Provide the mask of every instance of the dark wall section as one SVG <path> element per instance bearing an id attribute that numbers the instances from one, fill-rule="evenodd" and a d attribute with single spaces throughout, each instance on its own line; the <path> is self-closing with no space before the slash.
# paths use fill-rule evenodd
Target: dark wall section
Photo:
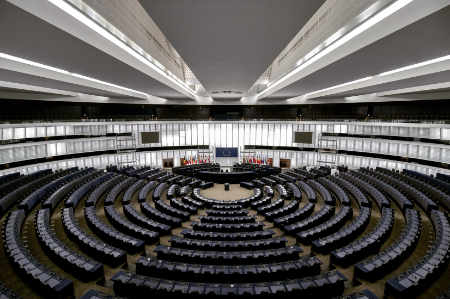
<path id="1" fill-rule="evenodd" d="M 368 118 L 384 120 L 441 120 L 450 121 L 450 100 L 399 102 L 340 104 L 297 105 L 237 106 L 232 105 L 214 106 L 151 105 L 107 104 L 56 102 L 29 100 L 1 100 L 0 122 L 31 121 L 64 121 L 85 119 L 144 120 L 158 119 L 163 120 L 234 120 L 269 119 L 292 120 L 298 119 L 305 120 L 339 120 L 348 119 L 363 120 Z"/>

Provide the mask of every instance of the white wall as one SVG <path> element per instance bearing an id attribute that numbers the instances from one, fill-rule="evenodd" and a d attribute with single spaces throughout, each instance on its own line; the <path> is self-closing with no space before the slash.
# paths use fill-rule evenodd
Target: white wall
<path id="1" fill-rule="evenodd" d="M 4 124 L 0 125 L 0 140 L 12 140 L 41 137 L 75 135 L 104 135 L 108 133 L 119 133 L 134 132 L 138 147 L 181 146 L 209 145 L 209 152 L 215 153 L 215 147 L 238 147 L 241 157 L 245 145 L 304 147 L 316 147 L 320 135 L 324 132 L 369 135 L 383 135 L 444 140 L 450 140 L 450 125 L 434 124 L 386 123 L 376 122 L 317 122 L 275 121 L 199 122 L 172 122 L 150 121 L 148 122 L 91 122 Z M 114 137 L 101 137 L 97 138 L 73 139 L 0 145 L 0 164 L 32 159 L 62 155 L 115 149 Z M 342 150 L 377 153 L 439 162 L 450 163 L 450 145 L 367 138 L 351 138 L 343 137 L 338 139 L 338 148 Z M 314 152 L 251 150 L 267 158 L 273 158 L 274 166 L 279 166 L 279 158 L 291 159 L 291 166 L 314 165 L 317 159 Z M 198 156 L 198 150 L 177 150 L 175 151 L 156 151 L 139 153 L 139 164 L 160 167 L 164 158 L 174 158 L 175 166 L 178 166 L 180 157 Z M 338 163 L 356 167 L 378 163 L 382 164 L 387 162 L 370 158 L 340 155 Z M 141 131 L 160 131 L 162 141 L 158 144 L 144 145 L 140 143 L 140 136 Z M 313 131 L 315 139 L 312 145 L 293 143 L 293 135 L 294 131 Z M 107 165 L 97 161 L 95 157 L 85 158 L 86 163 L 92 163 L 96 165 Z M 391 162 L 393 168 L 403 167 L 407 163 L 399 162 Z M 434 167 L 426 167 L 427 171 L 433 172 Z M 235 160 L 221 162 L 231 165 Z"/>

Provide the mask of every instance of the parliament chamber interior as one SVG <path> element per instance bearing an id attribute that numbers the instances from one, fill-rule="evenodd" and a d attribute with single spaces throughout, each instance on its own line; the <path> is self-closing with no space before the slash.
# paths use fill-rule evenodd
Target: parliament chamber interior
<path id="1" fill-rule="evenodd" d="M 450 299 L 450 0 L 0 0 L 0 298 L 71 298 L 94 299 L 131 298 L 335 298 L 356 299 L 397 298 Z"/>

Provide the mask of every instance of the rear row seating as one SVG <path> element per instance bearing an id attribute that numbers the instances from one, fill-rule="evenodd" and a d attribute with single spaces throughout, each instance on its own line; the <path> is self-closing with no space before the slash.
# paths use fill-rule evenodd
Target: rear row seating
<path id="1" fill-rule="evenodd" d="M 207 216 L 200 216 L 200 221 L 204 223 L 208 223 L 225 224 L 229 223 L 230 224 L 247 223 L 251 223 L 255 222 L 255 218 L 252 216 L 227 216 L 224 217 L 220 216 L 213 216 L 209 215 Z"/>
<path id="2" fill-rule="evenodd" d="M 335 200 L 331 195 L 327 189 L 321 184 L 315 180 L 308 180 L 307 183 L 317 191 L 321 196 L 321 197 L 326 204 L 329 205 L 334 205 L 336 204 Z"/>
<path id="3" fill-rule="evenodd" d="M 208 208 L 215 210 L 226 210 L 230 211 L 235 210 L 240 210 L 244 209 L 244 206 L 240 204 L 214 204 Z"/>
<path id="4" fill-rule="evenodd" d="M 440 203 L 443 207 L 449 210 L 450 210 L 450 196 L 439 189 L 438 188 L 415 177 L 407 175 L 404 173 L 401 179 L 412 185 L 420 190 L 429 196 L 436 202 Z"/>
<path id="5" fill-rule="evenodd" d="M 268 204 L 257 207 L 257 211 L 260 213 L 265 214 L 269 212 L 280 208 L 283 207 L 284 203 L 284 198 L 280 196 L 277 200 L 273 202 L 269 202 Z"/>
<path id="6" fill-rule="evenodd" d="M 228 252 L 218 251 L 204 251 L 184 249 L 159 245 L 154 250 L 157 254 L 158 258 L 173 261 L 193 263 L 202 263 L 220 265 L 225 265 L 254 264 L 274 262 L 281 262 L 298 259 L 299 255 L 302 251 L 301 247 L 295 246 L 285 247 L 276 249 Z"/>
<path id="7" fill-rule="evenodd" d="M 13 291 L 7 288 L 2 284 L 0 282 L 0 298 L 3 299 L 20 299 L 20 297 Z"/>
<path id="8" fill-rule="evenodd" d="M 146 181 L 141 179 L 137 181 L 128 188 L 125 192 L 122 199 L 122 204 L 127 204 L 131 202 L 132 198 L 136 192 L 142 188 L 146 183 Z"/>
<path id="9" fill-rule="evenodd" d="M 247 216 L 248 214 L 248 210 L 233 210 L 229 211 L 211 210 L 206 210 L 206 214 L 209 216 L 222 217 L 238 217 Z"/>
<path id="10" fill-rule="evenodd" d="M 83 281 L 89 281 L 98 278 L 103 275 L 103 265 L 96 261 L 81 255 L 66 246 L 62 241 L 58 239 L 54 231 L 50 226 L 50 209 L 42 209 L 38 211 L 35 221 L 37 235 L 41 245 L 46 250 L 47 254 L 69 272 Z"/>
<path id="11" fill-rule="evenodd" d="M 159 233 L 139 226 L 129 221 L 121 216 L 116 210 L 113 206 L 105 206 L 104 208 L 106 216 L 113 226 L 129 235 L 144 241 L 148 244 L 154 243 L 159 237 Z"/>
<path id="12" fill-rule="evenodd" d="M 288 193 L 286 189 L 283 185 L 279 184 L 278 183 L 275 187 L 279 194 L 281 198 L 286 199 L 288 199 Z"/>
<path id="13" fill-rule="evenodd" d="M 314 191 L 311 187 L 311 186 L 302 181 L 300 181 L 299 180 L 298 185 L 306 194 L 308 199 L 308 201 L 312 202 L 316 202 L 317 201 L 316 197 L 316 193 Z"/>
<path id="14" fill-rule="evenodd" d="M 264 215 L 267 219 L 272 220 L 276 218 L 282 217 L 287 215 L 297 210 L 298 210 L 299 206 L 300 205 L 298 200 L 293 200 L 288 204 L 277 209 L 265 213 L 263 212 Z"/>
<path id="15" fill-rule="evenodd" d="M 407 209 L 413 208 L 413 204 L 399 191 L 390 185 L 372 176 L 373 175 L 364 174 L 360 172 L 354 172 L 350 172 L 357 177 L 361 179 L 369 182 L 382 192 L 390 197 L 393 201 L 397 203 L 397 204 L 403 212 Z"/>
<path id="16" fill-rule="evenodd" d="M 301 201 L 302 197 L 302 194 L 299 188 L 295 183 L 289 182 L 286 184 L 287 188 L 287 189 L 291 195 L 292 199 L 297 201 Z"/>
<path id="17" fill-rule="evenodd" d="M 287 295 L 294 297 L 316 296 L 319 298 L 341 295 L 344 289 L 344 282 L 346 279 L 342 274 L 336 271 L 331 271 L 320 275 L 297 280 L 291 280 L 261 283 L 214 284 L 187 282 L 179 282 L 144 276 L 141 276 L 127 272 L 119 272 L 112 278 L 115 293 L 119 295 L 130 296 L 133 298 L 139 298 L 150 295 L 161 296 L 173 296 L 180 295 L 198 298 L 199 297 L 213 297 L 236 296 L 242 297 L 255 296 L 276 296 Z"/>
<path id="18" fill-rule="evenodd" d="M 259 187 L 260 188 L 264 187 L 265 183 L 261 180 L 259 179 L 255 179 L 251 181 L 252 185 L 253 183 L 255 187 Z"/>
<path id="19" fill-rule="evenodd" d="M 154 200 L 154 204 L 157 209 L 164 213 L 173 217 L 176 217 L 185 220 L 189 218 L 190 214 L 189 212 L 177 209 L 167 204 L 162 200 L 158 200 Z"/>
<path id="20" fill-rule="evenodd" d="M 249 223 L 227 224 L 221 224 L 205 223 L 192 221 L 191 225 L 193 229 L 199 231 L 222 232 L 249 232 L 261 230 L 263 229 L 264 224 L 260 222 Z"/>
<path id="21" fill-rule="evenodd" d="M 174 208 L 188 213 L 189 214 L 194 214 L 196 213 L 198 208 L 195 206 L 184 203 L 176 198 L 171 198 L 170 201 L 170 205 Z"/>
<path id="22" fill-rule="evenodd" d="M 419 213 L 413 209 L 408 209 L 405 211 L 406 225 L 403 229 L 399 238 L 394 243 L 377 254 L 355 265 L 355 276 L 370 280 L 374 280 L 384 275 L 392 270 L 412 252 L 418 241 L 420 236 L 421 222 Z"/>
<path id="23" fill-rule="evenodd" d="M 72 168 L 61 172 L 57 175 L 60 177 L 54 177 L 54 179 L 45 185 L 40 188 L 36 190 L 20 202 L 18 206 L 20 209 L 24 209 L 28 214 L 43 198 L 47 198 L 50 195 L 57 191 L 58 189 L 66 184 L 78 176 L 80 172 L 77 168 Z"/>
<path id="24" fill-rule="evenodd" d="M 64 208 L 62 212 L 62 221 L 64 229 L 69 238 L 77 244 L 84 251 L 88 254 L 95 257 L 102 262 L 114 266 L 116 266 L 126 262 L 126 254 L 123 250 L 109 245 L 90 235 L 80 228 L 78 221 L 75 219 L 74 212 L 73 208 Z"/>
<path id="25" fill-rule="evenodd" d="M 48 197 L 41 205 L 42 208 L 49 208 L 53 211 L 60 202 L 65 200 L 72 194 L 73 190 L 82 186 L 82 185 L 96 176 L 96 171 L 92 168 L 87 168 L 89 169 L 82 170 L 77 177 L 60 188 L 55 192 Z"/>
<path id="26" fill-rule="evenodd" d="M 13 181 L 6 185 L 13 185 L 14 189 L 12 189 L 6 194 L 0 198 L 0 215 L 4 215 L 4 213 L 8 210 L 15 204 L 25 198 L 34 191 L 46 184 L 52 181 L 56 175 L 57 178 L 58 174 L 53 174 L 51 170 L 47 170 L 43 171 L 40 171 L 27 176 L 22 177 L 16 180 L 21 182 L 15 185 Z"/>
<path id="27" fill-rule="evenodd" d="M 342 265 L 347 266 L 352 263 L 358 261 L 367 256 L 378 252 L 384 242 L 389 236 L 392 230 L 394 221 L 394 211 L 390 208 L 384 207 L 381 212 L 381 217 L 375 228 L 370 232 L 366 234 L 361 238 L 345 246 L 333 251 L 331 254 L 331 262 Z"/>
<path id="28" fill-rule="evenodd" d="M 283 226 L 284 230 L 291 234 L 306 230 L 315 226 L 327 220 L 333 216 L 335 212 L 335 208 L 334 206 L 324 205 L 318 212 L 307 218 L 291 224 Z"/>
<path id="29" fill-rule="evenodd" d="M 309 276 L 318 275 L 320 272 L 321 261 L 316 257 L 301 257 L 299 260 L 276 263 L 253 265 L 215 265 L 191 264 L 172 262 L 146 257 L 140 257 L 136 263 L 136 273 L 140 275 L 160 277 L 167 279 L 185 280 L 188 276 L 190 281 L 197 282 L 214 282 L 219 283 L 223 281 L 230 283 L 246 283 L 275 280 L 296 279 Z"/>
<path id="30" fill-rule="evenodd" d="M 120 232 L 108 225 L 101 221 L 96 214 L 95 206 L 91 206 L 84 209 L 85 216 L 87 223 L 92 230 L 98 235 L 109 243 L 120 248 L 122 248 L 131 253 L 135 253 L 143 250 L 145 245 L 144 241 L 132 237 L 124 234 Z"/>
<path id="31" fill-rule="evenodd" d="M 260 179 L 265 185 L 273 186 L 276 185 L 277 182 L 276 181 L 272 179 L 267 177 L 264 177 Z"/>
<path id="32" fill-rule="evenodd" d="M 318 182 L 328 189 L 332 191 L 332 192 L 337 198 L 341 204 L 341 205 L 345 205 L 347 206 L 351 204 L 350 200 L 347 195 L 347 194 L 341 187 L 325 177 L 320 177 L 322 178 L 318 178 Z"/>
<path id="33" fill-rule="evenodd" d="M 140 202 L 144 202 L 146 201 L 148 196 L 150 193 L 150 192 L 154 190 L 158 184 L 158 182 L 156 181 L 149 181 L 140 191 L 138 197 L 138 201 Z"/>
<path id="34" fill-rule="evenodd" d="M 13 179 L 8 179 L 1 185 L 0 186 L 0 198 L 1 198 L 22 186 L 23 186 L 35 180 L 48 175 L 52 173 L 52 170 L 48 169 L 44 169 L 46 170 L 42 170 L 34 172 L 28 175 L 25 175 L 19 176 Z"/>
<path id="35" fill-rule="evenodd" d="M 152 197 L 153 201 L 155 202 L 160 200 L 164 192 L 169 186 L 168 184 L 160 181 L 160 184 L 157 185 L 153 192 Z"/>
<path id="36" fill-rule="evenodd" d="M 288 182 L 295 182 L 296 180 L 296 178 L 289 175 L 285 173 L 280 173 L 278 176 L 281 178 L 285 179 Z"/>
<path id="37" fill-rule="evenodd" d="M 167 199 L 177 198 L 176 197 L 178 196 L 180 188 L 179 187 L 177 184 L 171 184 L 167 191 Z"/>
<path id="38" fill-rule="evenodd" d="M 274 195 L 274 191 L 272 187 L 267 185 L 265 186 L 263 186 L 263 190 L 265 195 L 271 197 L 275 196 Z"/>
<path id="39" fill-rule="evenodd" d="M 107 196 L 104 201 L 104 205 L 106 206 L 114 204 L 115 201 L 121 192 L 122 192 L 136 182 L 136 178 L 130 177 L 125 179 L 121 182 L 115 186 L 108 192 Z"/>
<path id="40" fill-rule="evenodd" d="M 343 179 L 343 181 L 351 182 L 354 184 L 367 194 L 373 199 L 374 199 L 379 209 L 382 210 L 383 207 L 390 207 L 390 201 L 377 189 L 371 185 L 364 181 L 349 173 L 341 173 L 340 175 Z"/>
<path id="41" fill-rule="evenodd" d="M 108 180 L 104 182 L 100 185 L 92 192 L 90 194 L 85 202 L 86 207 L 90 206 L 94 206 L 98 203 L 97 202 L 104 194 L 122 181 L 123 181 L 124 177 L 120 175 L 116 176 L 113 176 Z"/>
<path id="42" fill-rule="evenodd" d="M 76 207 L 81 199 L 90 192 L 103 183 L 107 181 L 115 175 L 111 173 L 98 173 L 98 175 L 93 179 L 87 182 L 74 191 L 64 203 L 65 207 Z"/>
<path id="43" fill-rule="evenodd" d="M 262 206 L 269 205 L 271 202 L 272 198 L 271 196 L 267 196 L 259 200 L 252 202 L 251 205 L 252 208 L 256 208 Z"/>
<path id="44" fill-rule="evenodd" d="M 357 202 L 359 207 L 371 207 L 371 203 L 360 189 L 351 182 L 339 177 L 333 177 L 334 176 L 330 177 L 331 182 L 332 181 L 343 188 L 348 191 Z"/>
<path id="45" fill-rule="evenodd" d="M 191 194 L 192 190 L 193 189 L 189 186 L 184 186 L 180 188 L 179 195 L 181 197 Z"/>
<path id="46" fill-rule="evenodd" d="M 440 189 L 442 191 L 449 195 L 450 195 L 450 183 L 444 180 L 438 178 L 442 178 L 442 175 L 435 178 L 415 171 L 405 169 L 402 171 L 406 174 L 417 178 Z M 448 203 L 446 206 L 448 207 Z"/>
<path id="47" fill-rule="evenodd" d="M 140 205 L 142 213 L 146 215 L 149 218 L 171 227 L 180 226 L 182 221 L 180 218 L 171 216 L 161 212 L 157 209 L 153 207 L 148 203 L 144 202 Z"/>
<path id="48" fill-rule="evenodd" d="M 431 210 L 434 210 L 438 208 L 435 202 L 433 202 L 430 198 L 420 191 L 400 180 L 394 175 L 389 171 L 383 169 L 377 168 L 377 174 L 383 179 L 388 181 L 388 183 L 394 186 L 409 197 L 414 199 L 415 202 L 419 204 L 419 205 L 425 212 L 429 214 Z"/>
<path id="49" fill-rule="evenodd" d="M 254 250 L 273 249 L 285 247 L 287 240 L 283 237 L 274 238 L 263 240 L 252 240 L 230 241 L 222 241 L 196 240 L 178 237 L 179 236 L 172 236 L 169 241 L 170 241 L 172 247 L 188 249 L 194 250 L 213 251 L 243 251 Z"/>
<path id="50" fill-rule="evenodd" d="M 333 234 L 327 236 L 316 240 L 312 242 L 312 247 L 315 251 L 323 253 L 328 253 L 329 251 L 345 244 L 359 235 L 366 228 L 369 223 L 371 214 L 371 209 L 367 207 L 361 207 L 359 215 L 349 224 L 344 227 Z"/>
<path id="51" fill-rule="evenodd" d="M 19 172 L 15 172 L 13 173 L 12 173 L 0 176 L 0 186 L 16 179 L 20 177 L 21 175 L 21 173 Z"/>
<path id="52" fill-rule="evenodd" d="M 65 298 L 69 296 L 73 296 L 74 290 L 72 281 L 68 279 L 64 278 L 53 272 L 43 265 L 39 263 L 35 257 L 33 257 L 25 247 L 21 239 L 20 232 L 25 220 L 25 214 L 24 210 L 17 210 L 10 213 L 5 221 L 4 234 L 4 247 L 6 255 L 15 267 L 18 272 L 34 287 L 41 292 L 44 296 L 60 298 Z"/>
<path id="53" fill-rule="evenodd" d="M 301 208 L 281 217 L 273 219 L 273 221 L 277 226 L 281 226 L 282 227 L 302 220 L 311 215 L 314 210 L 315 206 L 315 204 L 310 202 Z"/>
<path id="54" fill-rule="evenodd" d="M 153 220 L 140 213 L 135 209 L 133 205 L 129 204 L 123 206 L 123 211 L 125 216 L 131 221 L 140 226 L 149 230 L 158 232 L 161 234 L 168 234 L 171 228 L 169 225 L 163 224 Z"/>
<path id="55" fill-rule="evenodd" d="M 263 230 L 251 232 L 224 233 L 216 232 L 211 232 L 197 231 L 186 229 L 180 233 L 186 238 L 204 240 L 214 240 L 233 241 L 248 240 L 252 240 L 269 239 L 273 237 L 275 231 L 269 230 Z"/>
<path id="56" fill-rule="evenodd" d="M 449 261 L 450 241 L 450 227 L 447 215 L 440 211 L 434 210 L 429 214 L 434 227 L 435 233 L 435 239 L 433 242 L 432 246 L 422 260 L 420 261 L 405 272 L 394 278 L 389 279 L 386 284 L 385 293 L 405 297 L 413 296 L 417 290 L 421 290 L 427 286 L 430 282 L 439 277 L 441 272 L 446 269 Z"/>
<path id="57" fill-rule="evenodd" d="M 311 241 L 337 231 L 346 221 L 352 217 L 352 208 L 347 206 L 342 206 L 338 213 L 331 218 L 327 221 L 317 226 L 311 228 L 305 231 L 299 232 L 295 235 L 300 242 L 307 244 L 311 243 Z"/>

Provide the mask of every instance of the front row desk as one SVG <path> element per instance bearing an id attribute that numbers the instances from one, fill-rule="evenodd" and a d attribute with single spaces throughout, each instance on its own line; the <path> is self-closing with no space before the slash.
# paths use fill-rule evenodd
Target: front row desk
<path id="1" fill-rule="evenodd" d="M 208 181 L 216 183 L 224 183 L 237 184 L 244 181 L 251 181 L 256 178 L 256 174 L 254 171 L 236 172 L 217 172 L 205 171 L 201 171 L 196 174 L 197 178 L 204 181 Z"/>

